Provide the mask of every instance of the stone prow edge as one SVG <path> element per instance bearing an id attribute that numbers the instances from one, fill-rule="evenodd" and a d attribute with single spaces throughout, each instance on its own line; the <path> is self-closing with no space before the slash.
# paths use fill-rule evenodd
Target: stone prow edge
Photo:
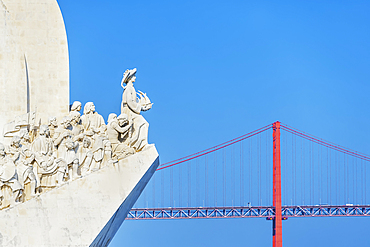
<path id="1" fill-rule="evenodd" d="M 133 189 L 120 206 L 101 231 L 90 245 L 90 247 L 104 247 L 108 246 L 111 241 L 125 219 L 127 215 L 141 194 L 147 184 L 155 172 L 159 165 L 159 155 L 153 163 Z"/>

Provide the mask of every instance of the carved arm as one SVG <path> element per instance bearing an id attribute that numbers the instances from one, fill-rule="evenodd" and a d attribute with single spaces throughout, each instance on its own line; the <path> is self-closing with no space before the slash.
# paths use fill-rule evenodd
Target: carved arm
<path id="1" fill-rule="evenodd" d="M 59 144 L 63 141 L 62 140 L 68 136 L 69 136 L 69 132 L 67 131 L 66 131 L 62 133 L 61 131 L 55 140 L 54 143 L 54 144 L 56 147 L 60 145 Z"/>

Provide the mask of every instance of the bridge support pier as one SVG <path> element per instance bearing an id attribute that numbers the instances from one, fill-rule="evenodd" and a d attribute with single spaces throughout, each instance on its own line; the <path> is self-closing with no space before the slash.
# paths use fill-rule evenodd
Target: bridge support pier
<path id="1" fill-rule="evenodd" d="M 281 166 L 280 143 L 280 122 L 276 121 L 278 122 L 273 123 L 273 205 L 275 209 L 275 216 L 273 220 L 273 247 L 282 247 L 282 221 L 281 198 Z"/>

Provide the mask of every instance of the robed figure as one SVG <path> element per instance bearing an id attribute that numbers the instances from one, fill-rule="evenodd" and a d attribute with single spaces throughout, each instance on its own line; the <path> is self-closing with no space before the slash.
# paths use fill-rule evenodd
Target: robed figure
<path id="1" fill-rule="evenodd" d="M 141 111 L 146 111 L 152 108 L 152 104 L 146 94 L 140 91 L 137 93 L 135 89 L 133 84 L 136 80 L 136 73 L 137 69 L 135 67 L 134 69 L 125 71 L 121 84 L 124 90 L 122 97 L 121 113 L 127 114 L 129 122 L 133 122 L 133 127 L 129 136 L 130 142 L 130 146 L 134 148 L 136 152 L 141 151 L 148 143 L 148 132 L 149 124 L 141 114 Z"/>

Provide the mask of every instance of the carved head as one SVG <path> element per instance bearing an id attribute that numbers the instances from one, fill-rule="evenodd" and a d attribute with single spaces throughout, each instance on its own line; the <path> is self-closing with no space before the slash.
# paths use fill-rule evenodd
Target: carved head
<path id="1" fill-rule="evenodd" d="M 22 129 L 20 132 L 20 138 L 27 142 L 31 140 L 30 139 L 29 133 L 27 129 Z"/>
<path id="2" fill-rule="evenodd" d="M 78 113 L 81 109 L 81 105 L 82 106 L 81 102 L 78 101 L 74 101 L 71 107 L 71 111 L 78 111 Z"/>
<path id="3" fill-rule="evenodd" d="M 70 112 L 71 122 L 77 124 L 80 122 L 80 113 L 77 111 L 72 111 Z"/>
<path id="4" fill-rule="evenodd" d="M 12 141 L 11 139 L 10 146 L 11 146 L 15 148 L 19 148 L 20 146 L 21 138 L 18 136 L 13 136 Z"/>
<path id="5" fill-rule="evenodd" d="M 41 125 L 40 128 L 39 133 L 41 136 L 44 135 L 48 136 L 50 135 L 50 131 L 48 126 L 46 125 Z"/>
<path id="6" fill-rule="evenodd" d="M 75 148 L 75 144 L 71 138 L 68 138 L 65 143 L 65 146 L 68 147 L 66 148 L 70 150 Z"/>
<path id="7" fill-rule="evenodd" d="M 87 114 L 95 112 L 95 106 L 93 102 L 87 102 L 84 107 L 84 112 L 82 113 Z"/>
<path id="8" fill-rule="evenodd" d="M 114 113 L 110 113 L 108 117 L 108 124 L 116 120 L 117 119 L 117 115 Z"/>
<path id="9" fill-rule="evenodd" d="M 65 116 L 61 121 L 61 125 L 66 129 L 67 129 L 69 128 L 71 124 L 71 120 L 69 116 Z"/>
<path id="10" fill-rule="evenodd" d="M 128 118 L 127 114 L 123 113 L 121 114 L 117 117 L 117 118 L 119 126 L 124 126 L 122 125 L 128 124 Z"/>
<path id="11" fill-rule="evenodd" d="M 123 86 L 123 84 L 128 84 L 130 82 L 135 82 L 136 78 L 136 75 L 137 69 L 135 68 L 130 70 L 128 69 L 124 72 L 122 81 L 121 86 Z"/>
<path id="12" fill-rule="evenodd" d="M 48 122 L 49 126 L 57 127 L 58 126 L 57 121 L 57 119 L 54 115 L 53 117 L 49 117 L 49 121 Z"/>
<path id="13" fill-rule="evenodd" d="M 91 144 L 91 142 L 90 138 L 89 138 L 85 136 L 83 139 L 83 146 L 84 148 L 88 148 Z"/>
<path id="14" fill-rule="evenodd" d="M 136 81 L 136 76 L 135 75 L 133 76 L 129 79 L 129 84 L 131 82 L 132 83 Z"/>

